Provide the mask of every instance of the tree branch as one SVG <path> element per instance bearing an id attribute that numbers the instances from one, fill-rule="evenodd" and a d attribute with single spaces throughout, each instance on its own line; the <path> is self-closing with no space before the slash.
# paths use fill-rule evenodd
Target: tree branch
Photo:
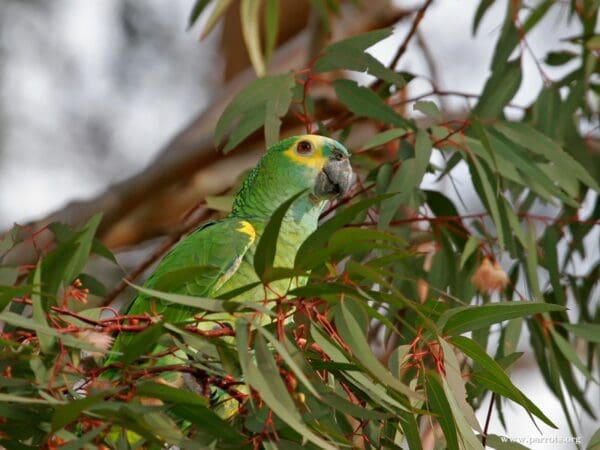
<path id="1" fill-rule="evenodd" d="M 104 214 L 98 235 L 109 247 L 116 248 L 131 245 L 165 232 L 180 220 L 181 214 L 208 195 L 213 195 L 231 187 L 242 171 L 254 165 L 264 150 L 264 139 L 261 132 L 253 134 L 234 152 L 225 156 L 215 150 L 212 139 L 217 120 L 228 103 L 255 76 L 250 68 L 238 76 L 226 85 L 212 105 L 195 119 L 164 148 L 152 164 L 142 172 L 110 187 L 102 194 L 90 200 L 72 202 L 60 210 L 30 224 L 30 229 L 37 230 L 52 222 L 60 222 L 75 226 L 82 224 L 100 210 Z M 355 10 L 353 14 L 343 14 L 336 24 L 336 38 L 343 38 L 354 33 L 389 26 L 414 12 L 395 9 L 391 11 L 389 5 L 382 5 L 380 9 Z M 275 51 L 272 65 L 273 72 L 284 72 L 304 66 L 310 37 L 310 30 L 306 30 Z M 37 254 L 30 244 L 19 244 L 4 261 L 11 264 L 23 264 L 34 260 Z M 342 105 L 324 98 L 316 103 L 315 118 L 321 120 L 334 116 L 342 110 Z M 282 136 L 299 131 L 302 125 L 298 120 L 291 116 L 283 119 Z M 50 243 L 53 235 L 49 232 L 38 236 L 38 244 L 42 245 Z M 212 176 L 211 183 L 207 183 L 213 173 L 218 171 L 219 176 Z"/>
<path id="2" fill-rule="evenodd" d="M 418 9 L 409 31 L 407 35 L 397 51 L 389 66 L 392 69 L 396 69 L 395 68 L 403 54 L 406 52 L 408 45 L 417 31 L 418 27 L 430 5 L 432 4 L 433 0 L 427 0 L 422 7 Z"/>

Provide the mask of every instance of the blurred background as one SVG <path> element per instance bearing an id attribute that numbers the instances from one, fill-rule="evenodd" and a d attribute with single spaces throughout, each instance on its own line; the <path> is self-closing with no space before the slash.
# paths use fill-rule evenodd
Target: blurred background
<path id="1" fill-rule="evenodd" d="M 0 0 L 0 230 L 5 231 L 15 223 L 25 224 L 59 211 L 72 201 L 84 201 L 102 195 L 110 186 L 141 173 L 159 156 L 163 159 L 170 148 L 169 143 L 191 123 L 229 86 L 228 81 L 240 68 L 231 67 L 230 46 L 244 47 L 239 36 L 214 33 L 204 40 L 198 40 L 202 24 L 186 29 L 193 0 L 105 0 L 98 2 L 75 0 L 36 1 L 32 0 Z M 476 36 L 472 36 L 472 22 L 479 0 L 440 0 L 434 2 L 421 24 L 418 39 L 411 42 L 398 68 L 431 77 L 440 89 L 471 93 L 479 93 L 487 77 L 489 65 L 506 6 L 504 1 L 496 2 L 484 18 Z M 553 431 L 540 422 L 541 435 L 522 408 L 510 403 L 504 409 L 510 432 L 505 432 L 494 414 L 489 432 L 514 437 L 556 436 L 569 439 L 570 434 L 558 402 L 548 391 L 536 370 L 529 370 L 530 358 L 522 358 L 513 372 L 515 382 L 561 429 Z M 575 20 L 570 27 L 564 20 L 568 10 L 568 1 L 562 7 L 553 8 L 549 16 L 528 36 L 529 51 L 523 53 L 524 65 L 523 83 L 513 102 L 516 106 L 527 106 L 537 95 L 544 81 L 534 58 L 543 59 L 549 49 L 570 49 L 564 38 L 580 33 Z M 396 24 L 394 36 L 370 51 L 387 64 L 410 26 L 411 20 L 402 20 Z M 446 114 L 465 112 L 471 105 L 462 96 L 444 98 L 441 104 Z M 409 84 L 410 97 L 432 90 L 430 84 L 423 79 Z M 595 426 L 586 415 L 581 415 L 580 435 L 585 443 Z M 568 65 L 558 68 L 544 67 L 544 73 L 551 79 L 557 79 L 572 67 Z M 525 444 L 533 448 L 571 449 L 574 444 Z M 398 9 L 413 10 L 422 2 L 396 1 Z M 591 404 L 600 405 L 600 391 L 592 392 Z M 465 178 L 457 188 L 468 193 L 470 181 Z M 519 348 L 528 352 L 528 338 L 523 334 Z M 478 411 L 480 421 L 485 421 L 486 405 Z M 509 114 L 520 115 L 523 111 L 519 107 L 509 109 Z M 245 161 L 242 168 L 252 165 L 252 161 Z"/>

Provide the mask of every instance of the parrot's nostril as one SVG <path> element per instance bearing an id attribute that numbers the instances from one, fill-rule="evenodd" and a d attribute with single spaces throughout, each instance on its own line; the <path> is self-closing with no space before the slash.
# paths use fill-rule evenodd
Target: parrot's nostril
<path id="1" fill-rule="evenodd" d="M 338 161 L 344 160 L 345 156 L 344 154 L 337 150 L 334 150 L 332 153 L 332 159 Z"/>

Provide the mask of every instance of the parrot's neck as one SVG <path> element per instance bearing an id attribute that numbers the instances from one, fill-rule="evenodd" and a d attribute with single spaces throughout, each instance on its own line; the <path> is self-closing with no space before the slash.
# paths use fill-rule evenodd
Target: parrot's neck
<path id="1" fill-rule="evenodd" d="M 255 187 L 257 183 L 253 183 L 252 172 L 235 199 L 231 214 L 231 216 L 253 221 L 268 222 L 271 218 L 274 212 L 284 203 L 299 192 L 289 188 L 284 188 L 274 192 L 266 192 L 260 188 L 256 189 Z M 292 221 L 298 224 L 304 224 L 313 228 L 316 228 L 319 216 L 327 201 L 316 199 L 310 192 L 305 192 L 296 199 L 289 208 L 284 218 L 284 222 Z"/>
<path id="2" fill-rule="evenodd" d="M 275 265 L 281 267 L 293 267 L 295 256 L 299 247 L 318 226 L 319 217 L 327 201 L 316 200 L 307 193 L 302 195 L 292 203 L 285 215 L 280 228 Z M 291 194 L 275 205 L 266 198 L 260 203 L 253 205 L 249 202 L 238 202 L 231 215 L 248 221 L 254 226 L 258 235 L 262 235 L 263 231 L 276 209 L 293 195 Z"/>
<path id="3" fill-rule="evenodd" d="M 294 201 L 288 209 L 282 222 L 282 230 L 288 226 L 304 228 L 310 229 L 310 233 L 317 227 L 320 214 L 322 212 L 326 202 L 322 200 L 317 200 L 313 198 L 308 193 L 302 195 Z M 270 221 L 273 214 L 281 204 L 291 196 L 276 204 L 271 205 L 272 202 L 265 198 L 265 201 L 239 204 L 232 211 L 231 216 L 247 220 L 254 224 L 265 226 Z"/>

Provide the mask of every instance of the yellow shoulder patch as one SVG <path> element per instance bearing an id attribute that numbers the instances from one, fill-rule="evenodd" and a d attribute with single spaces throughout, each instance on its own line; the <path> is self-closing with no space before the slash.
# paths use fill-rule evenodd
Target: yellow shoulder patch
<path id="1" fill-rule="evenodd" d="M 256 231 L 255 229 L 250 222 L 246 221 L 240 221 L 240 227 L 236 230 L 247 235 L 250 237 L 250 241 L 253 242 L 256 238 Z"/>
<path id="2" fill-rule="evenodd" d="M 305 135 L 299 137 L 293 144 L 293 145 L 284 152 L 286 156 L 297 164 L 307 166 L 317 171 L 321 171 L 326 163 L 326 159 L 323 154 L 322 145 L 322 137 L 315 135 Z M 312 154 L 304 156 L 297 153 L 295 149 L 300 140 L 310 141 L 313 146 L 314 150 Z"/>

